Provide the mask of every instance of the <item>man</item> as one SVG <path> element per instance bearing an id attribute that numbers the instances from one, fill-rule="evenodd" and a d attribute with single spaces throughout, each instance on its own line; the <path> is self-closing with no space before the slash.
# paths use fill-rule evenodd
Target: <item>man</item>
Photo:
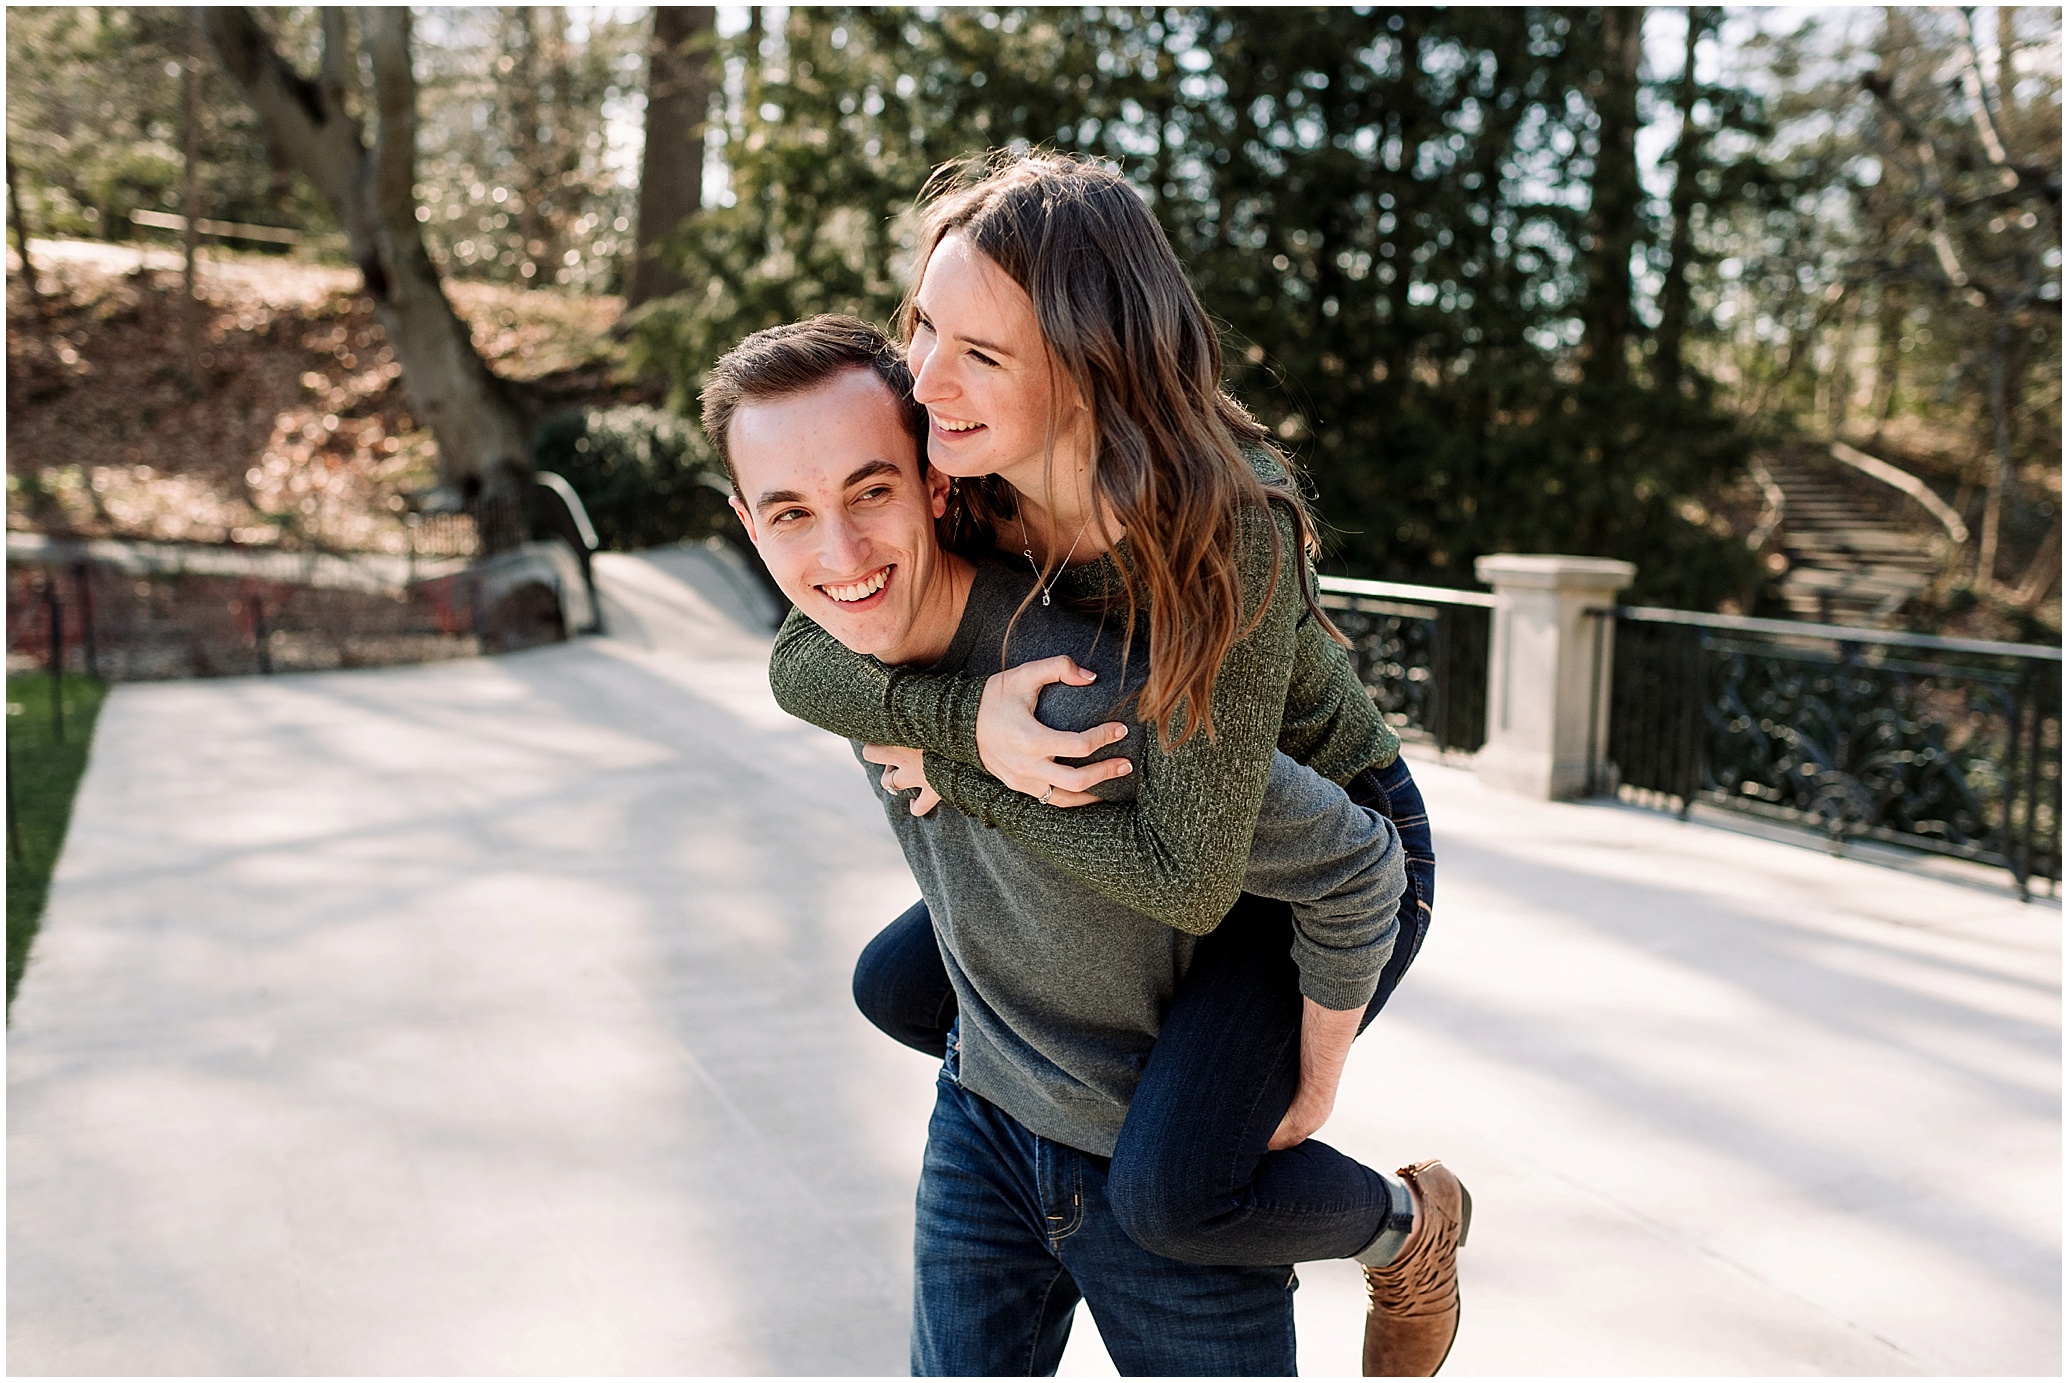
<path id="1" fill-rule="evenodd" d="M 1128 1236 L 1106 1199 L 1104 1174 L 1135 1084 L 1196 941 L 1113 903 L 1006 837 L 936 802 L 917 779 L 918 759 L 870 753 L 891 766 L 878 790 L 927 901 L 957 999 L 959 1031 L 944 1064 L 921 1180 L 915 1244 L 915 1374 L 1052 1373 L 1081 1293 L 1124 1374 L 1292 1374 L 1291 1266 L 1199 1266 L 1145 1251 Z M 802 610 L 848 647 L 890 664 L 984 673 L 998 669 L 1002 637 L 1025 593 L 1025 576 L 942 550 L 935 533 L 950 487 L 918 454 L 923 421 L 896 353 L 876 330 L 851 319 L 819 318 L 751 336 L 721 362 L 705 392 L 705 422 L 735 482 L 733 506 L 779 585 Z M 1278 756 L 1245 886 L 1296 903 L 1302 980 L 1361 1008 L 1390 950 L 1401 875 L 1390 828 L 1322 778 Z M 1101 723 L 1123 688 L 1057 685 L 1043 700 L 1044 717 Z M 1083 646 L 1061 615 L 1021 621 L 1012 636 L 1016 659 Z"/>

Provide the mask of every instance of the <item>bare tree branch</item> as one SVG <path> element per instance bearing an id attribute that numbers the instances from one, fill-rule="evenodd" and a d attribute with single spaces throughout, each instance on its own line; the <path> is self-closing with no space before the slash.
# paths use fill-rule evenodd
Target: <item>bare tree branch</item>
<path id="1" fill-rule="evenodd" d="M 1871 71 L 1861 77 L 1862 87 L 1871 94 L 1884 111 L 1899 124 L 1914 144 L 1930 145 L 1930 136 L 1903 105 L 1894 98 L 1892 78 L 1880 71 Z"/>
<path id="2" fill-rule="evenodd" d="M 1941 268 L 1951 285 L 1961 288 L 1970 288 L 1970 279 L 1962 267 L 1945 229 L 1943 216 L 1933 216 L 1929 238 Z"/>
<path id="3" fill-rule="evenodd" d="M 1913 143 L 1921 148 L 1934 147 L 1931 136 L 1902 103 L 1895 98 L 1891 78 L 1883 71 L 1865 73 L 1861 79 L 1862 87 L 1873 96 L 1880 108 L 1896 121 Z M 2010 162 L 2006 150 L 2003 168 L 2005 189 L 2014 188 L 2058 206 L 2061 195 L 2059 175 L 2044 167 Z"/>
<path id="4" fill-rule="evenodd" d="M 345 208 L 358 200 L 355 194 L 362 148 L 359 125 L 324 97 L 323 91 L 284 61 L 251 12 L 243 7 L 212 7 L 204 11 L 204 27 L 220 61 L 276 139 L 283 154 L 313 180 L 319 192 L 343 216 Z"/>
<path id="5" fill-rule="evenodd" d="M 1909 138 L 1916 157 L 1915 170 L 1929 200 L 1924 216 L 1928 238 L 1942 272 L 1954 287 L 1972 292 L 1982 292 L 1973 283 L 1946 230 L 1949 211 L 1944 181 L 1940 172 L 1938 152 L 1930 134 L 1895 97 L 1891 79 L 1880 71 L 1862 77 L 1863 86 L 1876 100 L 1878 105 L 1894 119 Z"/>
<path id="6" fill-rule="evenodd" d="M 1965 42 L 1963 49 L 1962 84 L 1969 101 L 1971 118 L 1991 162 L 2008 172 L 2008 157 L 1980 69 L 1980 56 L 1975 27 L 1974 7 L 1962 7 Z M 2010 184 L 2015 185 L 2016 174 L 2010 173 Z"/>

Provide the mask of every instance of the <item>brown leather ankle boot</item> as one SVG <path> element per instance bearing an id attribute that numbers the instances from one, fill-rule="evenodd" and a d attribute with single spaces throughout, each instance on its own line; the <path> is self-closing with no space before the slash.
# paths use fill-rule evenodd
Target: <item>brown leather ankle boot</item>
<path id="1" fill-rule="evenodd" d="M 1406 1243 L 1391 1265 L 1365 1268 L 1369 1298 L 1363 1365 L 1364 1376 L 1433 1377 L 1448 1356 L 1460 1320 L 1456 1253 L 1465 1241 L 1471 1218 L 1471 1199 L 1460 1181 L 1435 1159 L 1399 1169 L 1413 1200 L 1414 1224 Z"/>

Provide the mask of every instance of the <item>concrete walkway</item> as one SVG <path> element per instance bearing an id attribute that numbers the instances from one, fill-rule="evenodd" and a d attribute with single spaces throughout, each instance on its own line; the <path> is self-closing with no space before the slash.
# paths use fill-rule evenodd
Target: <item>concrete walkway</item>
<path id="1" fill-rule="evenodd" d="M 498 658 L 407 669 L 121 687 L 110 700 L 9 1040 L 9 1367 L 14 1374 L 900 1373 L 905 1365 L 912 1192 L 931 1094 L 931 1063 L 868 1030 L 845 994 L 854 954 L 915 890 L 845 745 L 783 716 L 767 696 L 752 584 L 706 552 L 603 560 L 611 637 Z M 1418 763 L 1439 830 L 1439 925 L 1395 1007 L 1358 1045 L 1329 1139 L 1378 1163 L 1442 1154 L 1470 1181 L 1479 1213 L 1467 1257 L 1465 1328 L 1446 1374 L 2057 1373 L 2060 1360 L 2058 907 L 1619 808 L 1539 805 L 1482 792 L 1469 773 Z M 1359 1319 L 1357 1275 L 1340 1263 L 1303 1266 L 1299 1310 L 1306 1372 L 1354 1373 Z M 1085 1319 L 1064 1372 L 1111 1372 Z"/>

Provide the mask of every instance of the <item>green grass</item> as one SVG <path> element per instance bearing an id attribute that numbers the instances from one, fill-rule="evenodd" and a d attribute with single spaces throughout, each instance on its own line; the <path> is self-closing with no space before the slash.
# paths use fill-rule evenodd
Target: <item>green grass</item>
<path id="1" fill-rule="evenodd" d="M 57 743 L 53 724 L 52 681 L 48 674 L 32 673 L 7 677 L 7 760 L 10 820 L 7 875 L 7 1004 L 11 1009 L 44 908 L 52 875 L 61 851 L 78 785 L 85 771 L 92 734 L 108 688 L 97 680 L 69 673 L 62 679 L 64 744 Z"/>

